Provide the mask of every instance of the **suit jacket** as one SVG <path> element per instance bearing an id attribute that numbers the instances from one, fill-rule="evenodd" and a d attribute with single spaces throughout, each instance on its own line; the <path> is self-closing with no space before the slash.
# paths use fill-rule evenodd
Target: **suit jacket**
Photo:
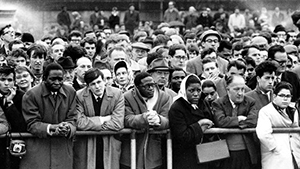
<path id="1" fill-rule="evenodd" d="M 145 102 L 141 95 L 136 87 L 124 93 L 125 103 L 125 127 L 141 130 L 145 130 L 145 133 L 136 134 L 136 145 L 137 169 L 150 168 L 154 168 L 162 165 L 161 138 L 159 135 L 149 135 L 149 129 L 152 128 L 155 130 L 163 130 L 169 128 L 168 112 L 171 105 L 172 104 L 171 97 L 163 91 L 156 88 L 158 91 L 158 99 L 156 103 L 153 108 L 159 115 L 161 122 L 160 126 L 149 126 L 148 122 L 143 118 L 143 113 L 147 111 L 147 107 Z M 130 139 L 127 135 L 122 138 L 122 143 L 121 164 L 128 166 L 130 166 Z"/>
<path id="2" fill-rule="evenodd" d="M 238 105 L 237 112 L 238 112 L 237 116 L 233 117 L 232 114 L 233 108 L 228 96 L 228 95 L 221 97 L 212 103 L 214 117 L 215 121 L 215 125 L 218 127 L 225 128 L 242 128 L 240 129 L 248 128 L 252 128 L 256 127 L 258 112 L 256 108 L 255 107 L 255 100 L 247 96 L 244 96 L 244 100 Z M 256 164 L 257 162 L 257 153 L 254 142 L 252 134 L 242 134 L 243 139 L 246 145 L 246 147 L 250 155 L 252 164 Z M 242 115 L 247 117 L 247 119 L 243 121 L 238 122 L 238 117 L 236 117 L 240 115 Z M 234 134 L 226 134 L 226 137 L 232 136 Z"/>
<path id="3" fill-rule="evenodd" d="M 75 133 L 76 129 L 75 125 L 76 117 L 76 92 L 71 86 L 63 84 L 57 93 L 56 100 L 53 97 L 43 81 L 42 83 L 27 91 L 23 97 L 23 115 L 27 125 L 28 131 L 39 138 L 30 138 L 26 140 L 27 148 L 27 153 L 21 161 L 20 169 L 35 168 L 71 169 L 73 169 L 72 162 L 73 164 L 73 153 L 72 149 L 73 145 L 73 140 L 71 139 Z M 47 132 L 47 126 L 50 124 L 58 124 L 62 122 L 68 122 L 71 130 L 68 137 L 60 136 L 49 136 Z"/>
<path id="4" fill-rule="evenodd" d="M 255 101 L 255 107 L 258 111 L 263 107 L 270 103 L 272 100 L 273 96 L 273 92 L 271 91 L 270 97 L 270 101 L 268 97 L 268 96 L 264 94 L 257 88 L 256 89 L 249 92 L 245 94 L 245 95 L 250 97 L 254 99 Z"/>
<path id="5" fill-rule="evenodd" d="M 111 120 L 101 124 L 99 116 L 95 116 L 95 114 L 92 96 L 93 95 L 87 87 L 77 91 L 77 126 L 78 130 L 82 130 L 87 131 L 87 130 L 98 131 L 117 131 L 121 130 L 124 126 L 124 115 L 125 111 L 124 98 L 123 93 L 118 89 L 113 87 L 107 86 L 104 93 L 101 106 L 100 112 L 100 116 L 111 116 Z M 74 169 L 95 169 L 96 165 L 96 136 L 89 136 L 87 137 L 77 137 L 74 148 Z M 102 136 L 103 142 L 103 150 L 104 154 L 103 156 L 104 168 L 108 169 L 112 168 L 117 169 L 119 168 L 119 162 L 121 145 L 121 141 L 112 136 Z"/>
<path id="6" fill-rule="evenodd" d="M 297 102 L 300 96 L 300 81 L 298 76 L 294 72 L 288 71 L 284 71 L 286 72 L 283 72 L 281 77 L 281 81 L 284 81 L 290 83 L 293 87 L 292 98 L 292 102 Z M 257 83 L 256 76 L 254 76 L 248 81 L 247 86 L 248 86 L 252 89 L 256 88 Z"/>
<path id="7" fill-rule="evenodd" d="M 198 57 L 196 57 L 191 60 L 188 61 L 187 64 L 186 70 L 187 72 L 195 74 L 199 76 L 203 71 L 202 64 L 202 60 L 200 56 Z M 225 74 L 227 71 L 228 61 L 224 59 L 221 57 L 217 57 L 217 61 L 219 69 L 222 74 Z"/>

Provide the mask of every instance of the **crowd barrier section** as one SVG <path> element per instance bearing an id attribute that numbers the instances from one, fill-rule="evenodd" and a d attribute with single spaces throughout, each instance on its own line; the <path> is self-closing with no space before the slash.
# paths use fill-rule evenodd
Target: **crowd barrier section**
<path id="1" fill-rule="evenodd" d="M 91 135 L 106 135 L 125 134 L 130 134 L 131 138 L 131 169 L 136 169 L 136 139 L 135 137 L 136 133 L 143 133 L 144 131 L 129 129 L 123 129 L 117 132 L 115 131 L 78 131 L 77 130 L 76 135 L 84 136 Z M 217 134 L 236 133 L 240 134 L 245 133 L 253 133 L 255 132 L 255 128 L 242 129 L 234 128 L 212 128 L 205 131 L 204 134 Z M 167 141 L 167 169 L 172 169 L 172 145 L 171 134 L 169 130 L 164 130 L 158 131 L 154 130 L 150 130 L 149 134 L 162 134 L 166 135 Z M 273 133 L 300 133 L 300 127 L 296 127 L 298 128 L 273 128 Z M 14 138 L 21 138 L 19 137 L 25 138 L 36 137 L 29 133 L 11 133 L 11 137 Z M 6 134 L 2 134 L 4 135 L 0 135 L 0 139 L 6 137 Z"/>

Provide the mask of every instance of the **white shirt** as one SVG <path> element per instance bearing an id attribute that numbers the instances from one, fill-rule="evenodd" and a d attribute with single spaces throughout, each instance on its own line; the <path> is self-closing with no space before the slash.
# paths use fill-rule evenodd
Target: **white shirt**
<path id="1" fill-rule="evenodd" d="M 246 24 L 245 23 L 245 19 L 243 15 L 241 14 L 236 15 L 235 13 L 233 14 L 231 14 L 229 18 L 228 25 L 229 28 L 231 32 L 233 32 L 235 27 L 236 27 L 240 29 L 244 28 Z"/>

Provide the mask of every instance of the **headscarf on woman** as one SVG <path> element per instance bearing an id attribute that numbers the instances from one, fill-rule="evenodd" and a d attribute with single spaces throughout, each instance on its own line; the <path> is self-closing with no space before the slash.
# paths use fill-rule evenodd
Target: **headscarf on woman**
<path id="1" fill-rule="evenodd" d="M 195 109 L 199 108 L 198 107 L 196 104 L 192 104 L 188 101 L 186 93 L 187 86 L 186 85 L 187 79 L 191 76 L 192 76 L 196 77 L 199 81 L 200 85 L 201 83 L 201 82 L 199 78 L 199 77 L 194 74 L 189 74 L 191 75 L 186 76 L 181 83 L 180 88 L 179 92 L 178 90 L 178 95 L 174 97 L 174 102 L 178 99 L 182 97 L 185 100 Z"/>

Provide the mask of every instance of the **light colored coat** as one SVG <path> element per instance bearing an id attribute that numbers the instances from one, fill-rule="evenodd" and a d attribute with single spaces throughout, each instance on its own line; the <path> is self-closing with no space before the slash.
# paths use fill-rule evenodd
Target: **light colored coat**
<path id="1" fill-rule="evenodd" d="M 77 124 L 77 130 L 109 131 L 107 130 L 116 131 L 121 130 L 124 126 L 124 114 L 125 112 L 124 97 L 122 93 L 119 89 L 112 87 L 107 86 L 104 93 L 100 112 L 100 116 L 111 116 L 111 120 L 106 122 L 101 125 L 99 116 L 95 116 L 94 106 L 93 105 L 92 94 L 87 87 L 77 91 L 77 113 L 78 117 Z M 74 148 L 74 169 L 96 169 L 96 136 L 89 136 L 87 137 L 77 137 Z M 113 135 L 109 136 L 102 136 L 103 140 L 104 158 L 104 169 L 119 169 L 119 161 L 121 150 L 121 141 L 117 139 L 117 137 Z"/>
<path id="2" fill-rule="evenodd" d="M 269 104 L 262 108 L 259 112 L 258 122 L 257 123 L 256 132 L 261 144 L 262 168 L 265 169 L 292 169 L 294 168 L 293 164 L 292 155 L 293 154 L 297 162 L 298 166 L 300 166 L 300 140 L 299 133 L 289 133 L 273 134 L 273 128 L 279 128 L 299 127 L 298 120 L 298 111 L 296 110 L 294 114 L 294 122 L 291 121 L 286 113 L 284 117 L 276 110 L 272 103 Z"/>

